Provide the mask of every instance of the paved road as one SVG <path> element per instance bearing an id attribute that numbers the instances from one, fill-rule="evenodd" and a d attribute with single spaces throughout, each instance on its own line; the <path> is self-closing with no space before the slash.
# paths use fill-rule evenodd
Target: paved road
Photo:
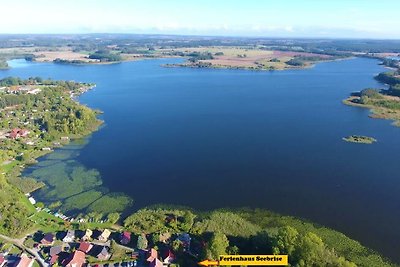
<path id="1" fill-rule="evenodd" d="M 22 250 L 26 251 L 29 254 L 34 257 L 41 267 L 48 267 L 49 265 L 44 260 L 38 253 L 36 250 L 27 248 L 23 243 L 25 238 L 17 239 L 16 239 L 3 235 L 0 234 L 0 238 L 5 240 L 6 241 L 11 243 L 18 247 Z"/>

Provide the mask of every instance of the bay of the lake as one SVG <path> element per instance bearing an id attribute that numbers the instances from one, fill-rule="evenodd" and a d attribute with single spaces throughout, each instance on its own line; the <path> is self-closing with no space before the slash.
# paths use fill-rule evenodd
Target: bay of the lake
<path id="1" fill-rule="evenodd" d="M 108 190 L 128 194 L 134 201 L 133 209 L 159 203 L 183 205 L 202 210 L 226 207 L 241 207 L 264 208 L 288 215 L 298 216 L 340 231 L 400 263 L 400 128 L 393 127 L 390 121 L 371 119 L 367 109 L 345 106 L 341 101 L 351 93 L 369 87 L 385 87 L 372 78 L 384 69 L 377 60 L 358 58 L 349 60 L 321 63 L 309 69 L 278 71 L 260 71 L 178 68 L 164 68 L 161 64 L 177 62 L 177 59 L 160 59 L 105 65 L 87 65 L 81 66 L 46 63 L 30 63 L 19 60 L 10 61 L 11 70 L 0 71 L 0 77 L 11 76 L 29 77 L 37 76 L 96 83 L 97 87 L 80 97 L 80 102 L 104 112 L 100 117 L 106 122 L 101 129 L 90 136 L 85 143 L 67 157 L 58 157 L 67 164 L 78 164 L 96 172 Z M 341 138 L 353 134 L 375 137 L 379 142 L 370 145 L 347 143 Z M 40 164 L 25 170 L 26 176 L 40 168 Z M 53 161 L 57 154 L 68 150 L 68 146 L 49 155 Z M 48 160 L 46 155 L 40 162 Z"/>

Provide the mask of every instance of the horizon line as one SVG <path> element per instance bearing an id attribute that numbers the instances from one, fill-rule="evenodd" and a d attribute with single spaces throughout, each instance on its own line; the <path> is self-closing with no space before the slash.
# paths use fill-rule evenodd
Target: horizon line
<path id="1" fill-rule="evenodd" d="M 0 33 L 0 36 L 12 35 L 45 36 L 47 35 L 52 36 L 61 35 L 68 36 L 91 35 L 125 35 L 148 36 L 160 36 L 193 37 L 216 38 L 232 38 L 255 39 L 298 39 L 321 40 L 371 40 L 394 41 L 400 41 L 400 37 L 396 38 L 368 37 L 339 37 L 323 36 L 325 37 L 317 36 L 278 36 L 248 35 L 217 35 L 209 34 L 211 35 L 193 34 L 185 34 L 163 33 L 140 33 L 108 32 L 74 33 L 60 33 L 52 32 L 50 33 Z"/>

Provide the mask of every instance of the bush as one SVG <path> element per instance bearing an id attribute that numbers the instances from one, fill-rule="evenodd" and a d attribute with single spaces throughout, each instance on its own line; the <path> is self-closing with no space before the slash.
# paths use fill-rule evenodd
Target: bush
<path id="1" fill-rule="evenodd" d="M 304 64 L 304 62 L 298 59 L 294 58 L 293 59 L 289 59 L 291 60 L 284 62 L 287 64 L 293 66 L 303 66 Z"/>
<path id="2" fill-rule="evenodd" d="M 366 89 L 365 89 L 360 92 L 360 96 L 363 97 L 376 98 L 380 98 L 382 97 L 376 89 L 368 88 Z"/>

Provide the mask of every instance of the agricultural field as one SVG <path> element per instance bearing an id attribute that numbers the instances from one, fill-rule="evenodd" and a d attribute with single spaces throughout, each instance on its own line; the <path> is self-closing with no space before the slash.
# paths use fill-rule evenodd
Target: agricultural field
<path id="1" fill-rule="evenodd" d="M 8 59 L 24 57 L 34 58 L 38 62 L 51 62 L 57 59 L 71 60 L 77 60 L 82 61 L 86 63 L 96 62 L 98 60 L 90 59 L 88 58 L 89 54 L 77 52 L 72 51 L 72 48 L 66 47 L 44 47 L 37 46 L 33 47 L 26 47 L 4 48 L 0 48 L 0 58 L 4 58 Z"/>

